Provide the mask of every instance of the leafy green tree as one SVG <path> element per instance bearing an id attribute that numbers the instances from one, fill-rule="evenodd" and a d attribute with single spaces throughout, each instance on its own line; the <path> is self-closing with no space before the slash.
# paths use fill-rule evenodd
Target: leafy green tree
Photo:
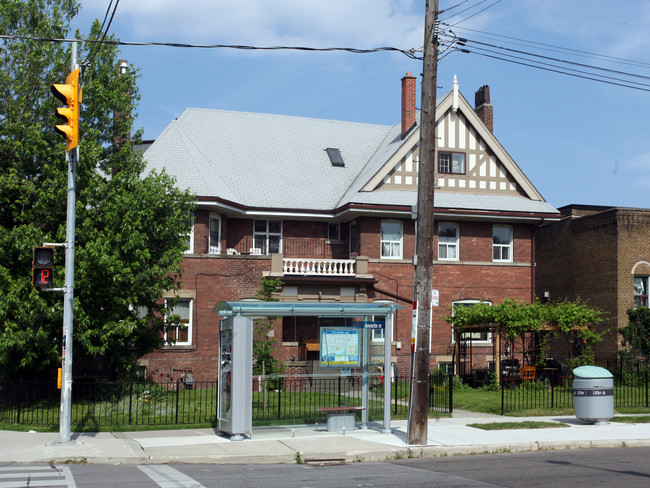
<path id="1" fill-rule="evenodd" d="M 634 361 L 639 357 L 647 357 L 650 353 L 650 308 L 644 307 L 640 307 L 635 309 L 628 309 L 629 324 L 619 330 L 623 338 L 622 345 L 628 348 L 620 353 L 623 359 Z"/>
<path id="2" fill-rule="evenodd" d="M 269 375 L 278 374 L 282 373 L 283 368 L 279 361 L 274 357 L 274 353 L 277 348 L 277 341 L 271 334 L 276 317 L 262 317 L 254 320 L 253 349 L 253 355 L 254 361 L 253 370 L 253 374 L 258 375 L 264 374 Z M 270 279 L 263 277 L 255 297 L 256 298 L 263 301 L 279 301 L 273 295 L 281 284 L 281 279 Z M 275 382 L 268 382 L 269 387 L 275 388 Z"/>
<path id="3" fill-rule="evenodd" d="M 80 130 L 80 158 L 77 168 L 76 239 L 75 246 L 74 367 L 123 374 L 132 371 L 137 357 L 162 345 L 163 292 L 178 289 L 190 213 L 194 207 L 194 196 L 175 187 L 173 179 L 165 174 L 148 173 L 141 156 L 132 147 L 142 138 L 140 132 L 131 133 L 139 94 L 136 83 L 138 72 L 132 66 L 123 76 L 117 76 L 119 61 L 116 45 L 87 42 L 78 45 L 78 61 L 90 60 L 82 69 L 81 83 L 83 90 Z M 80 6 L 76 0 L 3 0 L 0 4 L 0 33 L 13 37 L 0 40 L 0 295 L 0 377 L 29 377 L 56 369 L 61 359 L 62 295 L 31 288 L 32 247 L 47 242 L 65 242 L 67 173 L 64 138 L 53 130 L 58 122 L 54 109 L 62 104 L 49 92 L 51 83 L 63 83 L 70 70 L 70 44 L 28 38 L 64 39 L 69 36 L 70 24 Z M 65 251 L 57 247 L 55 287 L 63 287 Z M 87 39 L 100 37 L 100 24 L 95 20 Z"/>

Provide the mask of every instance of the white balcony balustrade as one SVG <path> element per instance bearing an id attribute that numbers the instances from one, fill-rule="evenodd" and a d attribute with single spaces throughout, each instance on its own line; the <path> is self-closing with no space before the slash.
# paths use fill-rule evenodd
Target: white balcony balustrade
<path id="1" fill-rule="evenodd" d="M 344 276 L 351 277 L 355 276 L 355 259 L 323 259 L 301 258 L 283 258 L 283 274 L 288 275 L 306 275 L 329 276 Z"/>

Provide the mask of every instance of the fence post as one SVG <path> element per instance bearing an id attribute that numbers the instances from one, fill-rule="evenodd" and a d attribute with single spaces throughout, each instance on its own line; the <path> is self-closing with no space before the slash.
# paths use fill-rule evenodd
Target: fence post
<path id="1" fill-rule="evenodd" d="M 648 365 L 646 365 L 645 372 L 645 407 L 648 407 Z"/>
<path id="2" fill-rule="evenodd" d="M 501 376 L 501 415 L 504 415 L 504 411 L 505 393 L 505 387 L 503 379 L 503 376 Z"/>
<path id="3" fill-rule="evenodd" d="M 23 389 L 23 381 L 21 378 L 20 385 L 18 390 L 17 399 L 17 424 L 20 424 L 21 408 L 21 395 L 24 390 Z"/>
<path id="4" fill-rule="evenodd" d="M 180 384 L 180 380 L 178 379 L 177 379 L 176 384 L 176 408 L 175 419 L 175 423 L 178 424 L 179 401 Z"/>
<path id="5" fill-rule="evenodd" d="M 453 413 L 453 374 L 448 374 L 448 388 L 449 414 Z"/>
<path id="6" fill-rule="evenodd" d="M 282 379 L 281 378 L 278 382 L 278 420 L 281 419 L 281 407 L 282 395 L 283 383 Z"/>
<path id="7" fill-rule="evenodd" d="M 552 381 L 551 384 L 551 408 L 554 408 L 554 386 Z"/>
<path id="8" fill-rule="evenodd" d="M 339 373 L 338 380 L 338 405 L 340 408 L 341 404 L 341 377 Z M 386 383 L 385 380 L 385 376 L 384 379 L 384 388 Z"/>
<path id="9" fill-rule="evenodd" d="M 133 389 L 133 381 L 130 382 L 129 399 L 129 407 L 128 424 L 131 425 L 132 423 L 132 409 Z"/>
<path id="10" fill-rule="evenodd" d="M 645 403 L 646 409 L 648 406 L 648 366 L 646 363 L 645 368 Z"/>

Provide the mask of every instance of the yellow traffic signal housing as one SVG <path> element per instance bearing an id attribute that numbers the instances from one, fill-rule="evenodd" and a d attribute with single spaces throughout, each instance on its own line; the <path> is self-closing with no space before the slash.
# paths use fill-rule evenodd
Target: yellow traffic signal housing
<path id="1" fill-rule="evenodd" d="M 66 107 L 56 109 L 57 115 L 67 123 L 64 124 L 54 126 L 57 131 L 66 137 L 66 150 L 69 151 L 78 146 L 79 120 L 79 106 L 81 102 L 81 89 L 79 85 L 79 69 L 77 69 L 67 76 L 65 84 L 51 84 L 51 92 L 62 102 L 66 104 Z"/>
<path id="2" fill-rule="evenodd" d="M 54 270 L 54 248 L 52 247 L 39 246 L 33 248 L 32 277 L 32 285 L 35 287 L 42 287 L 49 288 L 53 286 Z"/>

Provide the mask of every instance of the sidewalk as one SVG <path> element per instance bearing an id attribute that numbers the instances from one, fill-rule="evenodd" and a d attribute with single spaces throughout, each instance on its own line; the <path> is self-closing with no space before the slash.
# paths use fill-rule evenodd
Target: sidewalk
<path id="1" fill-rule="evenodd" d="M 45 433 L 0 431 L 0 462 L 83 462 L 105 464 L 211 463 L 222 464 L 317 463 L 375 461 L 413 457 L 431 457 L 467 454 L 603 447 L 650 446 L 650 424 L 636 424 L 610 423 L 603 425 L 587 424 L 573 417 L 506 417 L 466 412 L 455 412 L 452 418 L 430 419 L 428 425 L 428 440 L 426 445 L 407 445 L 406 420 L 392 421 L 392 433 L 381 433 L 381 424 L 371 424 L 368 429 L 358 429 L 348 432 L 327 432 L 325 425 L 266 427 L 253 428 L 252 437 L 239 441 L 232 441 L 210 429 L 199 429 L 112 433 L 91 433 L 73 434 L 71 444 L 58 444 L 59 433 Z M 557 428 L 485 431 L 467 426 L 473 423 L 498 422 L 522 422 L 527 420 L 548 421 L 569 426 Z"/>

